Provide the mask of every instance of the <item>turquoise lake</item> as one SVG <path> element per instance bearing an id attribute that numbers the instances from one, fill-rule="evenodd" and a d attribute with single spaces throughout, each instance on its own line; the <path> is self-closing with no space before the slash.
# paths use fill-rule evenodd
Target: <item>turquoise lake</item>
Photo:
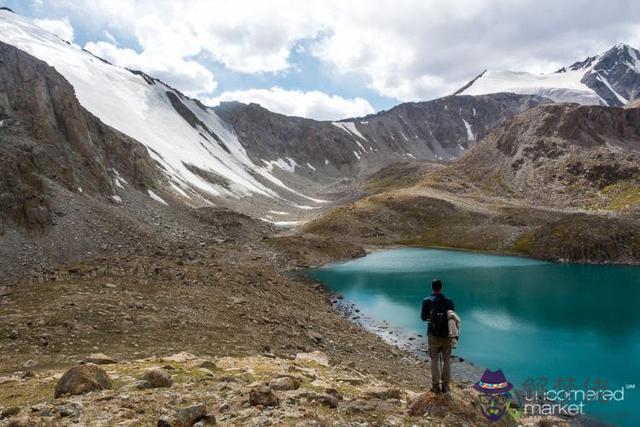
<path id="1" fill-rule="evenodd" d="M 501 368 L 516 388 L 521 388 L 528 379 L 535 378 L 536 384 L 546 379 L 551 389 L 559 378 L 564 383 L 572 377 L 578 389 L 598 382 L 610 389 L 624 388 L 624 402 L 585 402 L 585 413 L 620 426 L 640 426 L 640 390 L 633 388 L 640 380 L 640 267 L 563 264 L 552 263 L 517 257 L 499 256 L 444 250 L 407 248 L 375 253 L 353 261 L 321 267 L 310 272 L 311 276 L 356 305 L 365 316 L 405 331 L 425 334 L 425 325 L 420 319 L 421 300 L 430 294 L 430 283 L 435 276 L 443 280 L 445 296 L 454 300 L 456 310 L 462 318 L 462 334 L 456 354 L 492 370 Z"/>

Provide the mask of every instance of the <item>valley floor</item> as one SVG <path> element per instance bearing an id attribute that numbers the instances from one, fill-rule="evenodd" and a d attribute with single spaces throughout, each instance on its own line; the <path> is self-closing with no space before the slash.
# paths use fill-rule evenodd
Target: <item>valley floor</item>
<path id="1" fill-rule="evenodd" d="M 252 239 L 191 245 L 157 245 L 152 249 L 95 258 L 30 274 L 29 278 L 0 285 L 0 397 L 0 425 L 148 425 L 179 410 L 203 404 L 220 425 L 460 425 L 484 423 L 466 384 L 456 384 L 450 397 L 440 398 L 425 392 L 429 382 L 429 365 L 352 323 L 331 305 L 331 296 L 320 286 L 291 277 L 287 272 L 299 268 L 364 255 L 361 247 L 304 236 L 266 234 L 259 238 L 249 232 Z M 53 386 L 67 368 L 76 365 L 93 353 L 104 353 L 123 362 L 104 366 L 113 383 L 112 389 L 53 400 Z M 250 403 L 251 390 L 283 376 L 299 377 L 301 385 L 296 390 L 273 390 L 279 403 L 274 407 Z M 151 367 L 169 368 L 174 384 L 168 388 L 136 389 L 137 380 Z M 299 353 L 322 352 L 331 366 L 300 360 Z M 198 356 L 186 360 L 161 358 L 184 351 Z"/>
<path id="2" fill-rule="evenodd" d="M 0 425 L 19 425 L 22 418 L 52 424 L 87 423 L 110 414 L 103 425 L 116 421 L 131 425 L 145 425 L 164 414 L 200 403 L 224 425 L 264 425 L 284 423 L 314 425 L 402 425 L 409 424 L 482 425 L 482 419 L 469 384 L 456 384 L 450 400 L 438 400 L 431 394 L 420 395 L 429 385 L 429 365 L 349 321 L 331 302 L 332 296 L 321 286 L 290 275 L 291 271 L 365 255 L 364 246 L 406 243 L 407 232 L 423 230 L 408 228 L 417 215 L 446 214 L 468 232 L 484 220 L 484 232 L 492 227 L 491 218 L 504 218 L 504 206 L 476 201 L 430 189 L 420 194 L 386 188 L 384 192 L 332 211 L 303 230 L 282 231 L 254 219 L 219 208 L 186 213 L 163 208 L 144 221 L 115 222 L 100 226 L 82 225 L 103 234 L 83 238 L 84 229 L 77 225 L 69 239 L 97 246 L 80 257 L 80 247 L 69 262 L 38 258 L 22 262 L 33 267 L 30 272 L 7 268 L 0 285 L 0 409 Z M 53 399 L 52 386 L 61 373 L 93 353 L 103 353 L 124 362 L 107 367 L 115 385 L 112 390 L 71 398 Z M 204 359 L 213 361 L 211 375 L 189 361 L 171 363 L 175 386 L 159 391 L 134 389 L 135 380 L 149 367 L 167 365 L 159 359 L 181 351 L 196 354 L 199 363 Z M 285 372 L 302 376 L 301 393 L 275 392 L 282 403 L 275 410 L 246 403 L 254 387 L 272 381 Z M 316 351 L 327 354 L 331 368 L 309 367 L 295 360 L 297 354 Z M 358 208 L 373 205 L 372 198 L 391 208 L 361 218 Z M 348 213 L 317 234 L 310 229 L 337 213 Z M 391 397 L 376 397 L 369 393 L 375 386 L 394 390 Z M 78 413 L 58 408 L 77 401 L 83 409 Z M 71 213 L 62 219 L 80 224 Z M 39 254 L 23 244 L 24 253 Z M 364 378 L 360 381 L 343 381 L 338 378 Z M 116 216 L 95 215 L 106 220 Z M 413 183 L 417 174 L 405 182 Z"/>

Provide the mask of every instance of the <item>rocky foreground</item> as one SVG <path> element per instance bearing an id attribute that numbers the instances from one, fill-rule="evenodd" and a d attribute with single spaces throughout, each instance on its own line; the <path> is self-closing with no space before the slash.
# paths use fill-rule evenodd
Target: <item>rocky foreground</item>
<path id="1" fill-rule="evenodd" d="M 293 269 L 363 255 L 363 250 L 357 246 L 297 235 L 277 234 L 244 217 L 230 215 L 243 224 L 235 234 L 230 227 L 201 229 L 202 240 L 194 244 L 159 234 L 132 248 L 122 247 L 117 254 L 104 255 L 56 267 L 42 267 L 17 281 L 0 283 L 0 426 L 63 425 L 149 425 L 172 426 L 217 424 L 230 425 L 483 425 L 483 419 L 471 383 L 456 383 L 448 397 L 425 393 L 429 385 L 429 365 L 349 321 L 332 303 L 333 297 L 320 286 L 286 274 Z M 102 351 L 110 356 L 90 355 Z"/>
<path id="2" fill-rule="evenodd" d="M 266 356 L 202 358 L 183 352 L 166 357 L 152 357 L 130 361 L 117 361 L 103 354 L 94 354 L 65 371 L 60 369 L 50 370 L 26 369 L 0 378 L 0 426 L 71 425 L 109 426 L 114 425 L 154 425 L 165 427 L 220 425 L 245 425 L 249 426 L 292 425 L 316 426 L 329 425 L 379 425 L 390 426 L 413 425 L 485 425 L 475 400 L 469 398 L 472 388 L 456 385 L 448 395 L 435 395 L 415 387 L 407 387 L 362 371 L 349 364 L 337 364 L 325 353 L 316 351 L 309 353 L 300 353 L 288 359 Z M 520 420 L 523 425 L 536 425 L 538 419 Z M 546 420 L 547 425 L 563 425 L 562 420 Z M 508 420 L 497 425 L 511 425 L 514 421 Z"/>

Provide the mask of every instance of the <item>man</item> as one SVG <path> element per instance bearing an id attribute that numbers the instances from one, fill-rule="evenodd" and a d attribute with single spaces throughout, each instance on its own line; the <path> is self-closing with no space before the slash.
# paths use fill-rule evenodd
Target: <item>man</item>
<path id="1" fill-rule="evenodd" d="M 432 282 L 432 287 L 433 293 L 422 301 L 421 319 L 428 322 L 427 332 L 428 340 L 428 350 L 431 361 L 432 389 L 434 393 L 449 392 L 451 344 L 449 336 L 447 310 L 454 310 L 454 306 L 453 301 L 445 297 L 442 293 L 442 281 L 436 278 Z M 442 355 L 443 362 L 442 373 L 440 369 L 439 358 Z"/>

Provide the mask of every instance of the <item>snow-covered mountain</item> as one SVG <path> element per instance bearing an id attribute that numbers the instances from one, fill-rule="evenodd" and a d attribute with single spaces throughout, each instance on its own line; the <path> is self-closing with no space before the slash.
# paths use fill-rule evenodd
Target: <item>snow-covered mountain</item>
<path id="1" fill-rule="evenodd" d="M 233 103 L 211 108 L 144 73 L 115 66 L 37 26 L 30 19 L 0 9 L 0 41 L 15 47 L 52 67 L 71 84 L 80 105 L 105 124 L 145 146 L 156 170 L 154 175 L 161 177 L 145 193 L 148 200 L 162 204 L 174 199 L 192 206 L 223 205 L 275 222 L 289 222 L 327 204 L 326 185 L 340 180 L 370 173 L 391 163 L 410 160 L 452 160 L 507 118 L 546 101 L 540 97 L 499 94 L 479 97 L 449 97 L 427 102 L 402 104 L 388 111 L 362 118 L 333 122 L 324 122 L 276 114 L 258 106 Z M 119 183 L 103 196 L 120 201 L 127 190 L 117 175 L 118 167 L 113 167 L 112 181 Z"/>
<path id="2" fill-rule="evenodd" d="M 455 93 L 457 95 L 476 95 L 503 92 L 522 94 L 533 94 L 547 97 L 557 102 L 574 102 L 587 105 L 623 106 L 640 96 L 640 52 L 629 45 L 619 44 L 605 52 L 550 73 L 537 75 L 525 72 L 486 70 Z"/>
<path id="3" fill-rule="evenodd" d="M 52 66 L 72 84 L 81 105 L 106 124 L 135 139 L 146 146 L 166 177 L 171 190 L 181 197 L 189 199 L 202 199 L 202 195 L 239 197 L 256 194 L 273 198 L 316 201 L 287 186 L 275 176 L 266 164 L 257 164 L 250 160 L 232 128 L 220 119 L 215 112 L 160 81 L 141 73 L 114 66 L 62 40 L 53 34 L 33 24 L 30 20 L 5 10 L 0 12 L 0 41 L 15 46 Z M 207 174 L 217 174 L 218 180 L 207 178 Z"/>

